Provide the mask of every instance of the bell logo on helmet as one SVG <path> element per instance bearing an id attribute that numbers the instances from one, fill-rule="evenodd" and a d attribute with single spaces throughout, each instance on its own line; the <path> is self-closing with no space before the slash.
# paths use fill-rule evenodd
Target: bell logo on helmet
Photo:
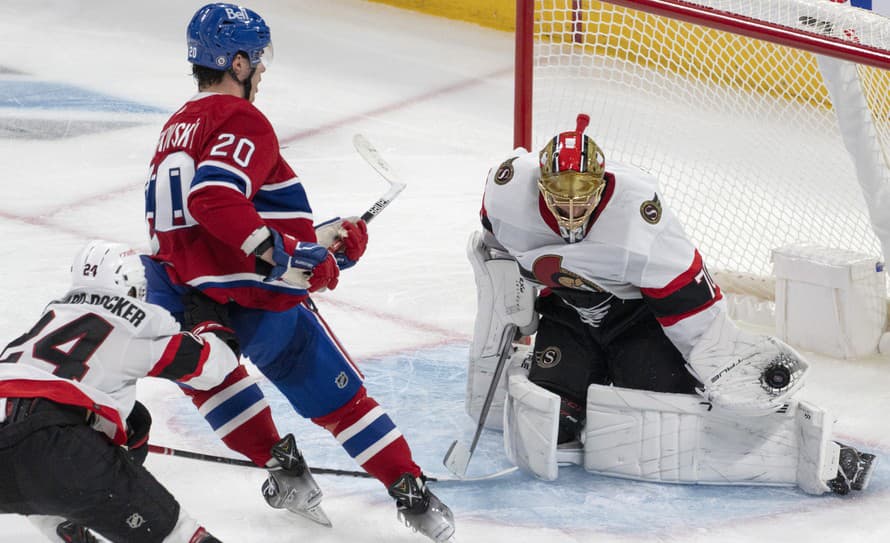
<path id="1" fill-rule="evenodd" d="M 249 15 L 244 11 L 244 7 L 237 10 L 230 8 L 225 8 L 226 13 L 229 19 L 235 19 L 247 22 L 249 19 Z"/>

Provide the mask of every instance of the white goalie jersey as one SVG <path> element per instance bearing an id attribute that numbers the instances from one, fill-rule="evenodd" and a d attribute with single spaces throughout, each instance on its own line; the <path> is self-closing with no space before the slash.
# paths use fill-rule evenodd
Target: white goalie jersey
<path id="1" fill-rule="evenodd" d="M 163 378 L 179 382 L 183 386 L 206 390 L 220 384 L 239 363 L 233 351 L 213 333 L 182 332 L 173 317 L 163 308 L 126 296 L 98 290 L 72 290 L 63 299 L 50 303 L 31 330 L 9 343 L 0 355 L 0 398 L 19 397 L 43 397 L 59 403 L 87 408 L 97 415 L 94 428 L 107 434 L 114 443 L 121 444 L 126 441 L 125 421 L 136 400 L 136 380 L 146 376 Z"/>
<path id="2" fill-rule="evenodd" d="M 639 170 L 613 162 L 607 164 L 606 185 L 602 198 L 586 227 L 583 238 L 574 243 L 568 243 L 540 194 L 537 183 L 540 172 L 537 154 L 520 150 L 488 174 L 482 210 L 482 223 L 498 243 L 517 260 L 525 276 L 545 287 L 602 293 L 601 302 L 596 308 L 577 308 L 584 321 L 593 326 L 606 325 L 610 297 L 626 300 L 644 298 L 673 343 L 687 357 L 703 332 L 724 312 L 721 290 L 710 278 L 699 253 L 689 240 L 677 218 L 668 209 L 663 209 L 655 178 Z"/>

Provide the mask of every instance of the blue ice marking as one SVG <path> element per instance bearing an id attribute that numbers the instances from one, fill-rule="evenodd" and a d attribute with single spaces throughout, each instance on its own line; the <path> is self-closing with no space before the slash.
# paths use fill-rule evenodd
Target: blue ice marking
<path id="1" fill-rule="evenodd" d="M 25 80 L 14 79 L 0 79 L 0 108 L 29 109 L 73 110 L 122 113 L 166 113 L 163 109 L 92 91 L 65 83 Z"/>

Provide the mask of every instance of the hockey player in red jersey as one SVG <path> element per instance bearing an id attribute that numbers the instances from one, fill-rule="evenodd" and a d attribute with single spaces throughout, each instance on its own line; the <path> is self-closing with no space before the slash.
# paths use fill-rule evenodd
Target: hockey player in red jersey
<path id="1" fill-rule="evenodd" d="M 84 543 L 96 541 L 87 527 L 110 541 L 124 543 L 209 543 L 218 541 L 186 513 L 172 495 L 142 466 L 147 450 L 151 415 L 136 398 L 136 380 L 147 376 L 169 379 L 190 390 L 201 391 L 217 386 L 239 367 L 238 357 L 225 341 L 233 336 L 231 330 L 209 320 L 184 333 L 166 310 L 143 301 L 145 278 L 139 256 L 125 245 L 94 240 L 78 253 L 72 266 L 72 289 L 60 299 L 49 303 L 32 329 L 7 345 L 0 355 L 0 512 L 28 515 L 51 540 Z"/>
<path id="2" fill-rule="evenodd" d="M 607 163 L 602 150 L 586 133 L 590 118 L 581 114 L 574 129 L 554 136 L 538 154 L 519 149 L 488 174 L 481 213 L 483 233 L 474 235 L 468 250 L 480 290 L 470 378 L 478 381 L 491 360 L 521 359 L 498 345 L 498 334 L 515 326 L 527 334 L 537 329 L 533 349 L 523 364 L 512 363 L 505 380 L 503 418 L 507 454 L 518 466 L 544 479 L 555 479 L 559 460 L 575 461 L 594 473 L 666 482 L 795 485 L 814 495 L 829 491 L 843 494 L 866 487 L 875 457 L 830 440 L 831 419 L 822 409 L 796 398 L 808 366 L 799 354 L 776 338 L 744 332 L 729 319 L 721 290 L 708 273 L 702 257 L 660 195 L 656 180 L 641 170 L 612 161 Z M 529 282 L 541 290 L 537 299 L 523 295 Z M 470 387 L 468 406 L 478 402 L 479 387 Z M 535 306 L 506 310 L 503 300 Z M 504 268 L 503 259 L 515 259 L 515 266 Z"/>
<path id="3" fill-rule="evenodd" d="M 436 541 L 448 541 L 455 530 L 451 513 L 427 488 L 420 468 L 414 463 L 408 444 L 386 412 L 367 394 L 361 373 L 334 338 L 309 298 L 310 292 L 336 288 L 341 271 L 353 266 L 364 252 L 367 242 L 367 226 L 362 220 L 338 218 L 316 225 L 302 182 L 280 154 L 278 138 L 266 117 L 252 104 L 271 54 L 271 39 L 268 26 L 256 12 L 230 4 L 210 4 L 197 11 L 187 29 L 188 55 L 199 90 L 165 125 L 159 139 L 146 188 L 146 217 L 154 253 L 148 272 L 148 299 L 179 315 L 187 313 L 187 306 L 214 304 L 230 318 L 243 352 L 285 396 L 298 413 L 330 431 L 355 461 L 384 485 L 395 499 L 399 516 L 410 526 Z M 306 504 L 286 499 L 287 493 L 273 471 L 263 490 L 270 505 L 305 515 Z M 247 434 L 225 442 L 263 466 L 270 457 L 261 453 L 267 443 L 252 442 Z M 246 416 L 233 409 L 213 422 L 215 428 L 231 428 Z M 319 507 L 310 518 L 329 523 Z"/>

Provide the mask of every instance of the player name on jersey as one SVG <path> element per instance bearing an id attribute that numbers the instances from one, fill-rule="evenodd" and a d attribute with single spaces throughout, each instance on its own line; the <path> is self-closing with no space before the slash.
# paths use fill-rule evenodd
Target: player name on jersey
<path id="1" fill-rule="evenodd" d="M 123 319 L 131 323 L 134 327 L 138 327 L 142 322 L 146 316 L 146 312 L 144 311 L 125 297 L 114 295 L 103 295 L 92 293 L 76 292 L 72 292 L 60 303 L 79 304 L 88 304 L 102 307 L 110 313 Z"/>
<path id="2" fill-rule="evenodd" d="M 187 148 L 191 146 L 192 141 L 192 137 L 197 128 L 202 120 L 198 119 L 197 121 L 187 123 L 179 122 L 175 123 L 164 129 L 160 136 L 157 148 L 157 153 L 163 153 L 172 147 L 179 148 Z"/>

